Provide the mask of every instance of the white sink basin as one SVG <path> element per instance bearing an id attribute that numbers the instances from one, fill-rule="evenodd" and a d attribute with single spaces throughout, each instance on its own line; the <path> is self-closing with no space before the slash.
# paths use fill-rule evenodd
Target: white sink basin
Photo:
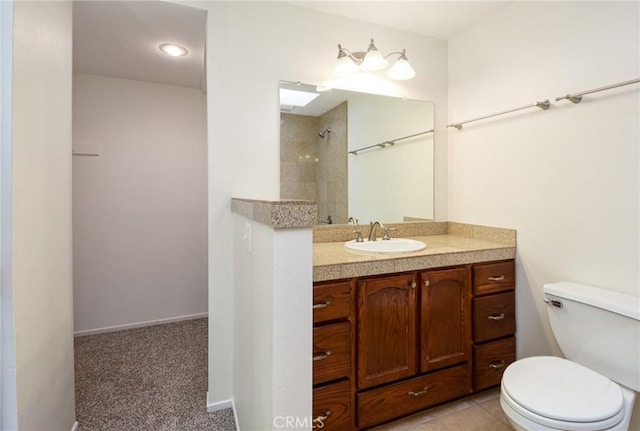
<path id="1" fill-rule="evenodd" d="M 389 240 L 378 239 L 377 241 L 371 241 L 357 242 L 353 240 L 345 242 L 345 247 L 352 250 L 376 253 L 401 253 L 418 251 L 426 248 L 425 242 L 404 238 L 393 238 Z"/>

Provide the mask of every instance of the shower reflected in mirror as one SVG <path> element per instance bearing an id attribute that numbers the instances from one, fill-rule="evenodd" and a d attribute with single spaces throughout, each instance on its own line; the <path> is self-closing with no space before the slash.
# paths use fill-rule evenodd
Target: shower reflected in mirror
<path id="1" fill-rule="evenodd" d="M 312 101 L 299 102 L 281 101 L 280 111 L 281 199 L 300 199 L 316 201 L 318 205 L 317 224 L 346 224 L 350 217 L 364 223 L 375 220 L 385 223 L 432 220 L 434 215 L 433 186 L 433 153 L 434 147 L 433 120 L 434 104 L 430 102 L 370 94 L 337 89 L 319 92 L 314 85 L 281 81 L 280 88 L 304 94 Z"/>

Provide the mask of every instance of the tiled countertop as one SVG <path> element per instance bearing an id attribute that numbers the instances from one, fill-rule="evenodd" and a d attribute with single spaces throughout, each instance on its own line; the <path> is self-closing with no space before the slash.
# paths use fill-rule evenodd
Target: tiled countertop
<path id="1" fill-rule="evenodd" d="M 343 242 L 313 243 L 313 282 L 363 276 L 394 273 L 464 264 L 516 258 L 515 231 L 513 231 L 514 240 L 512 244 L 507 241 L 497 242 L 454 234 L 419 236 L 409 237 L 427 243 L 427 248 L 417 252 L 393 254 L 383 254 L 359 252 L 346 249 Z"/>
<path id="2" fill-rule="evenodd" d="M 316 202 L 297 200 L 265 201 L 260 200 L 232 198 L 231 203 L 232 211 L 250 219 L 271 226 L 276 229 L 313 227 L 313 282 L 364 276 L 394 273 L 516 258 L 516 230 L 451 222 L 416 222 L 385 225 L 396 229 L 393 236 L 420 240 L 427 244 L 426 249 L 411 253 L 388 254 L 359 252 L 346 249 L 343 242 L 353 238 L 353 230 L 357 227 L 350 225 L 314 226 L 317 210 Z M 357 226 L 360 230 L 367 227 Z"/>

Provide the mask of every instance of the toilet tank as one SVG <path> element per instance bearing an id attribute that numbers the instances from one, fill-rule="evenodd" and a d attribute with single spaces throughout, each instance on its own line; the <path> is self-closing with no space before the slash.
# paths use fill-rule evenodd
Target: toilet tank
<path id="1" fill-rule="evenodd" d="M 545 298 L 550 324 L 556 339 L 566 358 L 587 367 L 636 392 L 640 391 L 640 297 L 591 286 L 569 282 L 559 282 L 544 285 Z"/>

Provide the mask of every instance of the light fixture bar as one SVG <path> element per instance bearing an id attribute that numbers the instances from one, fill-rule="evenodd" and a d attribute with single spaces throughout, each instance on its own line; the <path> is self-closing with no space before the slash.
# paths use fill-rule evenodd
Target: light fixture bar
<path id="1" fill-rule="evenodd" d="M 405 50 L 390 53 L 384 56 L 378 51 L 372 38 L 366 52 L 353 52 L 338 44 L 339 51 L 333 77 L 340 78 L 350 75 L 360 70 L 371 72 L 381 70 L 388 66 L 387 58 L 393 55 L 398 55 L 398 59 L 393 64 L 387 73 L 390 78 L 397 80 L 406 80 L 415 77 L 415 72 L 408 61 Z"/>

